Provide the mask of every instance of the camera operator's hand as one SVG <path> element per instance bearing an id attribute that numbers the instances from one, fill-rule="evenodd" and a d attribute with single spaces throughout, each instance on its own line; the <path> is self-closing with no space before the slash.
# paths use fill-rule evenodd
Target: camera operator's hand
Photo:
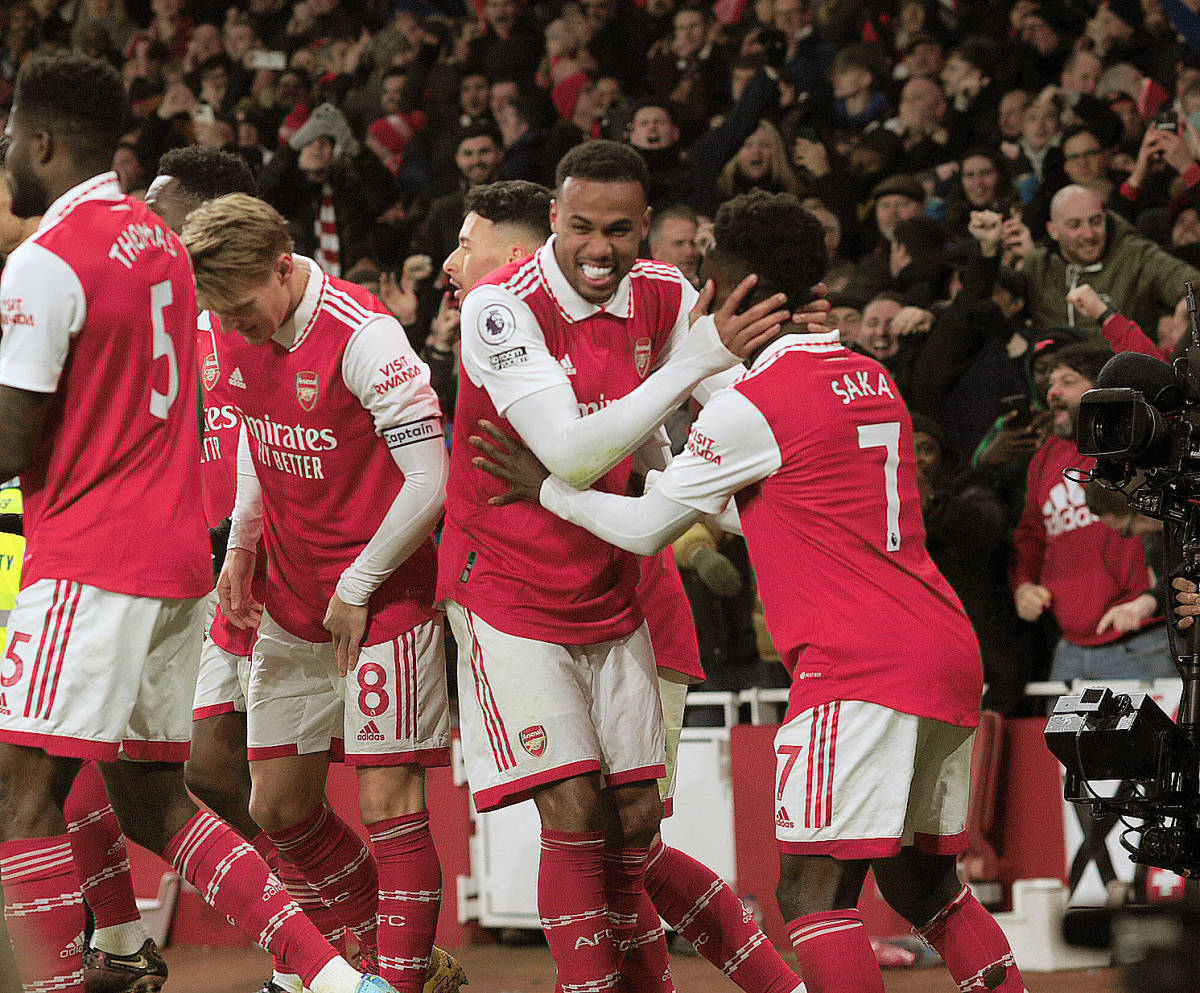
<path id="1" fill-rule="evenodd" d="M 1152 595 L 1143 593 L 1132 600 L 1112 607 L 1102 617 L 1095 630 L 1098 635 L 1110 630 L 1123 633 L 1139 630 L 1142 621 L 1154 615 L 1157 609 L 1157 603 Z"/>
<path id="2" fill-rule="evenodd" d="M 1052 594 L 1046 587 L 1030 582 L 1024 582 L 1019 585 L 1014 592 L 1014 600 L 1018 616 L 1023 620 L 1029 622 L 1036 621 L 1050 605 L 1052 600 Z"/>
<path id="3" fill-rule="evenodd" d="M 1195 582 L 1182 578 L 1177 578 L 1172 581 L 1174 606 L 1173 611 L 1178 619 L 1175 623 L 1177 630 L 1182 631 L 1186 630 L 1192 626 L 1195 617 L 1200 616 L 1200 589 Z"/>

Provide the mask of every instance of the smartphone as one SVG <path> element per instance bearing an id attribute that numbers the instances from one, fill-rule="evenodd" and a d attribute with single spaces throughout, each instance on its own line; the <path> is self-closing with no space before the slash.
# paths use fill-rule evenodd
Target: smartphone
<path id="1" fill-rule="evenodd" d="M 198 104 L 191 110 L 191 115 L 194 122 L 200 124 L 213 124 L 215 117 L 213 109 L 208 103 L 203 102 Z"/>
<path id="2" fill-rule="evenodd" d="M 1004 396 L 1000 401 L 1001 415 L 1005 417 L 1012 414 L 1012 418 L 1004 423 L 1004 427 L 1008 430 L 1022 430 L 1029 427 L 1033 420 L 1033 410 L 1029 398 L 1022 394 Z"/>
<path id="3" fill-rule="evenodd" d="M 1154 126 L 1157 129 L 1173 132 L 1177 132 L 1178 128 L 1178 120 L 1173 110 L 1169 109 L 1165 109 L 1156 116 Z"/>
<path id="4" fill-rule="evenodd" d="M 263 69 L 281 71 L 286 68 L 287 62 L 285 53 L 281 51 L 273 51 L 257 50 L 250 53 L 250 67 L 254 69 Z"/>

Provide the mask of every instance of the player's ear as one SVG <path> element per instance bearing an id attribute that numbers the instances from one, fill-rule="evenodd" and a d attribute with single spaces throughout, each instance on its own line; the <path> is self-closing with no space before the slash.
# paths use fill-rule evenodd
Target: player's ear
<path id="1" fill-rule="evenodd" d="M 36 164 L 43 166 L 48 163 L 55 153 L 57 142 L 56 137 L 48 130 L 38 130 L 31 133 L 30 148 L 31 157 Z"/>
<path id="2" fill-rule="evenodd" d="M 558 211 L 556 198 L 552 198 L 550 202 L 549 211 L 549 219 L 551 231 L 554 232 L 556 229 L 557 211 Z"/>
<path id="3" fill-rule="evenodd" d="M 283 252 L 278 257 L 274 268 L 277 276 L 284 282 L 290 277 L 295 268 L 295 263 L 291 252 Z"/>
<path id="4" fill-rule="evenodd" d="M 648 237 L 651 221 L 653 211 L 651 207 L 647 206 L 642 218 L 642 224 L 641 241 L 645 241 Z"/>

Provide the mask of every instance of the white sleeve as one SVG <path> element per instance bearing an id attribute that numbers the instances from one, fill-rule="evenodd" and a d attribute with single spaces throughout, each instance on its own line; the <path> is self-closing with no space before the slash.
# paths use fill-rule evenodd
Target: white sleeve
<path id="1" fill-rule="evenodd" d="M 702 318 L 676 349 L 670 363 L 661 366 L 633 391 L 593 413 L 582 415 L 569 380 L 549 352 L 531 310 L 511 294 L 489 284 L 472 291 L 463 303 L 462 363 L 471 380 L 486 389 L 499 413 L 507 418 L 530 449 L 551 472 L 580 489 L 588 486 L 640 446 L 704 378 L 739 362 L 721 343 L 711 318 Z"/>
<path id="2" fill-rule="evenodd" d="M 231 526 L 227 545 L 229 549 L 241 549 L 253 552 L 256 548 L 263 529 L 261 491 L 249 445 L 249 436 L 244 419 L 240 425 L 237 454 L 237 479 L 235 503 L 231 517 Z"/>
<path id="3" fill-rule="evenodd" d="M 689 436 L 687 448 L 651 481 L 654 487 L 638 499 L 587 490 L 577 490 L 551 475 L 540 490 L 540 503 L 556 515 L 587 530 L 610 543 L 640 555 L 653 554 L 671 542 L 702 516 L 722 512 L 734 492 L 775 472 L 782 462 L 772 431 L 759 411 L 737 391 L 727 390 L 715 396 L 698 417 Z"/>
<path id="4" fill-rule="evenodd" d="M 702 516 L 700 512 L 664 497 L 656 489 L 636 498 L 606 493 L 594 490 L 577 490 L 552 475 L 541 485 L 540 498 L 541 505 L 567 522 L 580 526 L 605 541 L 638 555 L 646 556 L 658 553 Z"/>
<path id="5" fill-rule="evenodd" d="M 346 386 L 372 415 L 377 433 L 384 439 L 405 480 L 372 538 L 338 580 L 336 594 L 351 605 L 365 605 L 376 589 L 432 532 L 444 509 L 448 462 L 440 409 L 429 381 L 429 369 L 417 357 L 399 323 L 384 315 L 367 323 L 352 336 L 343 355 L 342 372 Z"/>
<path id="6" fill-rule="evenodd" d="M 694 422 L 684 449 L 658 478 L 655 487 L 663 496 L 707 515 L 717 515 L 725 511 L 730 496 L 777 471 L 781 464 L 781 455 L 773 433 L 760 411 L 737 390 L 727 389 L 715 395 Z"/>
<path id="7" fill-rule="evenodd" d="M 83 287 L 71 266 L 36 242 L 26 242 L 7 258 L 0 284 L 0 384 L 31 392 L 52 393 L 57 390 L 59 378 L 66 362 L 72 338 L 83 328 L 86 309 Z"/>

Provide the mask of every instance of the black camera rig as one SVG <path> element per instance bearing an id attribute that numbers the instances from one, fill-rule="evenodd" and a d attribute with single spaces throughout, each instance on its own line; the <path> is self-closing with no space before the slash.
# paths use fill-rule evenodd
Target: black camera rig
<path id="1" fill-rule="evenodd" d="M 1049 749 L 1066 768 L 1065 799 L 1092 806 L 1094 815 L 1116 814 L 1126 826 L 1119 840 L 1134 862 L 1166 868 L 1186 877 L 1200 876 L 1200 617 L 1184 633 L 1177 632 L 1170 609 L 1167 626 L 1173 659 L 1184 685 L 1177 721 L 1171 720 L 1146 693 L 1118 694 L 1106 688 L 1091 688 L 1059 698 L 1044 732 Z M 1165 576 L 1200 582 L 1200 333 L 1191 283 L 1186 288 L 1192 335 L 1185 356 L 1171 365 L 1149 355 L 1125 352 L 1111 358 L 1080 402 L 1077 435 L 1078 452 L 1096 458 L 1096 468 L 1075 478 L 1092 480 L 1126 495 L 1130 509 L 1164 522 Z M 1126 785 L 1117 796 L 1101 796 L 1092 783 L 1121 779 Z"/>

